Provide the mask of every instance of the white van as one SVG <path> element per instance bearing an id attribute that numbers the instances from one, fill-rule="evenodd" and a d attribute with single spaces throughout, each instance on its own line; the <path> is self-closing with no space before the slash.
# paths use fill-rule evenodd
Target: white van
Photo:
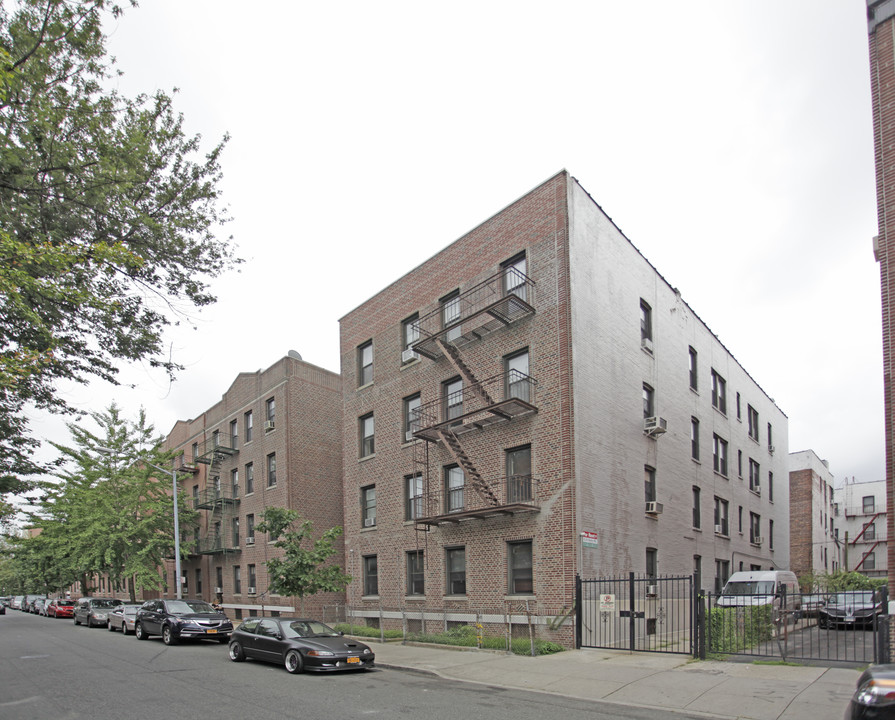
<path id="1" fill-rule="evenodd" d="M 717 607 L 735 607 L 772 604 L 776 608 L 780 610 L 782 599 L 785 595 L 785 610 L 796 618 L 801 605 L 801 595 L 796 575 L 790 571 L 751 571 L 732 573 L 717 601 Z"/>

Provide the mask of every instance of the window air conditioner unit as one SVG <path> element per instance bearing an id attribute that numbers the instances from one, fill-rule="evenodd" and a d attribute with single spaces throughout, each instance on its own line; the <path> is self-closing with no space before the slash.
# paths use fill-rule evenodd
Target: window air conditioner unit
<path id="1" fill-rule="evenodd" d="M 247 588 L 247 594 L 250 596 L 255 596 L 256 594 L 256 588 L 253 586 L 251 586 Z"/>
<path id="2" fill-rule="evenodd" d="M 402 363 L 408 363 L 419 359 L 419 354 L 412 349 L 409 348 L 402 351 Z"/>
<path id="3" fill-rule="evenodd" d="M 717 534 L 722 534 L 723 529 L 723 525 L 715 525 L 714 528 L 714 532 Z"/>
<path id="4" fill-rule="evenodd" d="M 415 439 L 414 437 L 413 430 L 406 430 L 405 435 L 405 442 L 410 442 L 414 440 Z"/>
<path id="5" fill-rule="evenodd" d="M 213 591 L 217 594 L 222 594 L 223 590 L 222 587 L 215 587 Z"/>
<path id="6" fill-rule="evenodd" d="M 770 454 L 773 455 L 775 452 L 775 446 L 771 445 L 769 445 L 768 449 Z"/>
<path id="7" fill-rule="evenodd" d="M 275 429 L 275 421 L 271 420 L 269 420 L 264 422 L 264 428 L 265 432 L 268 432 L 274 429 Z"/>
<path id="8" fill-rule="evenodd" d="M 648 417 L 644 419 L 644 431 L 646 435 L 655 436 L 667 432 L 667 423 L 666 419 L 659 417 Z"/>
<path id="9" fill-rule="evenodd" d="M 255 540 L 254 536 L 249 536 L 251 537 L 246 537 L 245 542 L 246 545 L 253 545 L 255 544 Z"/>
<path id="10" fill-rule="evenodd" d="M 643 349 L 651 353 L 653 352 L 653 343 L 651 339 L 644 336 L 641 341 L 641 345 Z"/>
<path id="11" fill-rule="evenodd" d="M 645 512 L 648 514 L 661 514 L 663 511 L 663 507 L 662 503 L 651 501 L 646 503 Z"/>
<path id="12" fill-rule="evenodd" d="M 761 536 L 756 536 L 758 537 L 753 538 L 752 543 L 756 545 L 762 545 L 765 539 Z"/>
<path id="13" fill-rule="evenodd" d="M 375 526 L 375 518 L 365 518 L 364 521 L 364 527 L 370 527 Z"/>

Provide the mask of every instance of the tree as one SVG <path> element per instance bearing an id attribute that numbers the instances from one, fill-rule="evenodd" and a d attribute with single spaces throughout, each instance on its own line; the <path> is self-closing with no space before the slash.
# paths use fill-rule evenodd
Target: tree
<path id="1" fill-rule="evenodd" d="M 25 490 L 28 475 L 37 471 L 29 452 L 36 444 L 21 410 L 28 404 L 55 412 L 73 411 L 56 390 L 61 380 L 85 383 L 94 377 L 117 384 L 118 363 L 144 360 L 173 374 L 180 368 L 165 352 L 164 334 L 169 326 L 187 318 L 190 310 L 215 302 L 208 281 L 237 264 L 228 239 L 220 242 L 214 233 L 228 218 L 219 206 L 220 157 L 226 137 L 202 157 L 199 136 L 188 137 L 170 96 L 162 92 L 127 99 L 111 88 L 115 60 L 107 56 L 102 21 L 123 11 L 113 0 L 20 0 L 12 12 L 0 4 L 0 493 Z"/>
<path id="2" fill-rule="evenodd" d="M 342 573 L 340 566 L 323 564 L 336 552 L 334 542 L 342 533 L 342 527 L 334 527 L 327 530 L 318 538 L 312 542 L 312 547 L 308 549 L 302 548 L 302 543 L 313 536 L 312 522 L 306 520 L 300 521 L 298 513 L 289 509 L 273 507 L 262 512 L 262 521 L 256 527 L 259 531 L 268 533 L 270 537 L 277 538 L 273 545 L 283 550 L 283 558 L 271 558 L 266 562 L 269 578 L 269 589 L 272 593 L 300 598 L 302 615 L 304 611 L 304 598 L 320 592 L 341 592 L 351 581 L 351 577 Z"/>
<path id="3" fill-rule="evenodd" d="M 160 450 L 161 443 L 142 410 L 134 423 L 122 419 L 118 408 L 112 405 L 106 412 L 91 414 L 103 436 L 90 432 L 76 422 L 68 425 L 74 441 L 72 447 L 54 443 L 65 462 L 65 470 L 58 472 L 59 484 L 46 483 L 37 511 L 30 516 L 31 524 L 42 529 L 38 536 L 20 542 L 20 547 L 30 554 L 30 572 L 51 588 L 62 588 L 79 580 L 86 595 L 93 575 L 105 574 L 114 585 L 126 585 L 131 601 L 136 601 L 136 591 L 144 588 L 161 589 L 163 585 L 159 570 L 174 551 L 173 506 L 167 477 L 161 478 L 151 464 L 168 465 L 172 459 Z M 186 525 L 195 519 L 195 511 L 187 508 L 185 499 L 181 495 L 179 511 Z M 99 453 L 97 447 L 112 449 L 113 455 Z"/>

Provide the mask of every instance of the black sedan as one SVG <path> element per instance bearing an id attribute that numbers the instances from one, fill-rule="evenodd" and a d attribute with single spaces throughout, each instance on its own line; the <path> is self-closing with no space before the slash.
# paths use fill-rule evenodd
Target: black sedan
<path id="1" fill-rule="evenodd" d="M 841 591 L 830 596 L 824 606 L 818 609 L 818 625 L 822 628 L 841 626 L 848 627 L 861 626 L 867 628 L 872 627 L 876 616 L 880 614 L 882 609 L 873 591 Z"/>
<path id="2" fill-rule="evenodd" d="M 346 637 L 323 623 L 315 620 L 300 618 L 264 618 L 252 617 L 245 620 L 233 633 L 229 647 L 229 656 L 235 663 L 250 658 L 284 664 L 287 671 L 294 674 L 304 671 L 325 671 L 369 669 L 374 666 L 375 655 L 367 645 Z"/>
<path id="3" fill-rule="evenodd" d="M 858 681 L 856 690 L 845 715 L 845 720 L 878 720 L 895 718 L 895 664 L 885 664 L 881 665 L 873 665 L 863 672 Z"/>
<path id="4" fill-rule="evenodd" d="M 134 624 L 135 634 L 138 640 L 146 640 L 152 635 L 161 635 L 163 642 L 167 645 L 173 645 L 183 639 L 209 639 L 224 643 L 228 641 L 233 630 L 232 622 L 224 615 L 207 602 L 200 599 L 160 599 L 147 601 L 137 612 Z"/>

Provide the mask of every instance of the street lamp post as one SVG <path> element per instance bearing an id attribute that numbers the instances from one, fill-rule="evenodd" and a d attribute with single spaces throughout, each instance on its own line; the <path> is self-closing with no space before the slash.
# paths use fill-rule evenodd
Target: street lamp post
<path id="1" fill-rule="evenodd" d="M 164 473 L 170 473 L 172 478 L 173 498 L 174 538 L 175 572 L 176 599 L 182 599 L 182 589 L 180 543 L 179 513 L 177 471 L 173 468 L 169 470 L 140 458 L 130 458 L 126 456 L 122 456 L 113 449 L 104 447 L 96 447 L 97 451 L 103 454 L 115 457 L 120 457 L 142 463 L 148 466 Z"/>

